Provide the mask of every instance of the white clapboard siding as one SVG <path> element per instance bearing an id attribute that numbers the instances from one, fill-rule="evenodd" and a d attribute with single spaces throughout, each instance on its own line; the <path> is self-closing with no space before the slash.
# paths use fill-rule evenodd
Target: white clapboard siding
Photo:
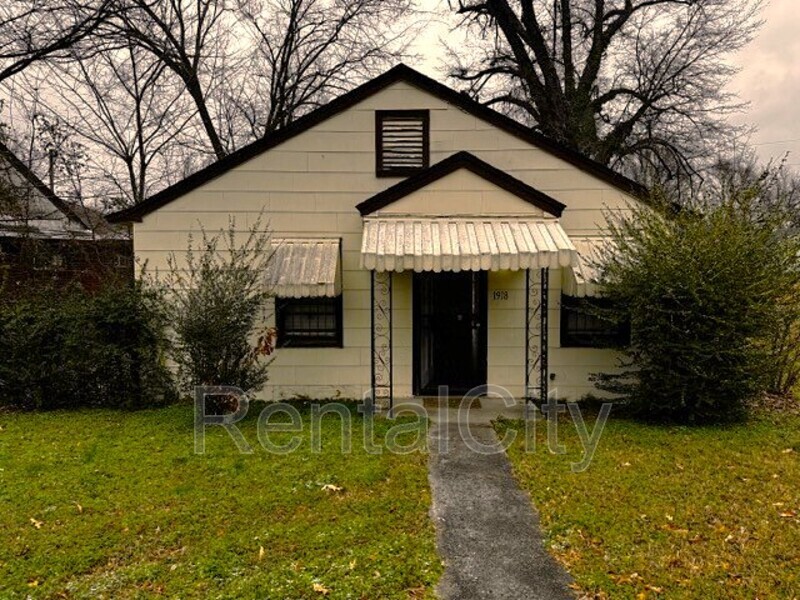
<path id="1" fill-rule="evenodd" d="M 183 195 L 134 224 L 134 248 L 138 261 L 147 261 L 148 269 L 164 268 L 169 252 L 184 253 L 189 232 L 197 232 L 200 221 L 208 232 L 226 227 L 231 215 L 243 230 L 263 213 L 276 237 L 293 239 L 337 237 L 342 239 L 342 278 L 344 317 L 344 348 L 319 349 L 279 349 L 275 356 L 265 397 L 284 398 L 300 395 L 317 398 L 361 397 L 370 386 L 370 342 L 369 273 L 360 267 L 362 219 L 354 206 L 402 179 L 375 176 L 375 110 L 430 110 L 430 165 L 465 150 L 567 205 L 560 222 L 567 234 L 585 237 L 596 235 L 604 223 L 604 210 L 623 211 L 635 200 L 602 180 L 405 82 L 397 83 Z M 489 273 L 489 319 L 488 381 L 507 386 L 513 394 L 522 394 L 524 378 L 524 273 L 494 272 Z M 613 367 L 615 356 L 610 351 L 558 349 L 558 334 L 561 273 L 554 269 L 550 279 L 550 370 L 557 375 L 553 383 L 561 396 L 577 397 L 594 391 L 588 374 Z M 462 205 L 468 211 L 477 202 L 487 213 L 507 211 L 512 200 L 479 179 L 462 176 L 442 179 L 405 206 L 412 211 L 414 201 L 448 214 Z M 394 274 L 394 325 L 395 393 L 398 398 L 412 393 L 411 273 Z M 493 300 L 493 290 L 509 291 L 508 300 Z M 465 185 L 467 193 L 458 199 Z"/>

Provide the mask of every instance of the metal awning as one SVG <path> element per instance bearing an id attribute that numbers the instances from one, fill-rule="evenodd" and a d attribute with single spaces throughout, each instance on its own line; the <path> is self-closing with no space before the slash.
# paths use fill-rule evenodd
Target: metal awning
<path id="1" fill-rule="evenodd" d="M 361 253 L 363 267 L 377 271 L 413 271 L 511 270 L 568 267 L 577 261 L 576 249 L 556 219 L 516 217 L 479 218 L 471 217 L 421 217 L 417 216 L 393 217 L 365 217 Z"/>
<path id="2" fill-rule="evenodd" d="M 308 297 L 333 297 L 341 295 L 340 238 L 297 238 L 295 239 L 272 239 L 273 255 L 269 264 L 267 276 L 267 284 L 272 292 L 279 297 L 295 298 Z"/>
<path id="3" fill-rule="evenodd" d="M 564 293 L 571 296 L 580 297 L 596 297 L 602 295 L 601 288 L 598 284 L 599 272 L 596 264 L 600 258 L 600 250 L 609 240 L 602 238 L 572 238 L 573 243 L 578 253 L 578 259 L 571 269 L 564 271 L 562 285 Z"/>

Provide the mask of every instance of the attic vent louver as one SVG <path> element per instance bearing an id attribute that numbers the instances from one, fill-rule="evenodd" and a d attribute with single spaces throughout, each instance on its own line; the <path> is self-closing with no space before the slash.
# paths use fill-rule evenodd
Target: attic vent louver
<path id="1" fill-rule="evenodd" d="M 376 111 L 376 175 L 381 176 L 401 176 L 415 173 L 429 166 L 429 112 L 425 110 L 400 110 L 396 111 Z"/>

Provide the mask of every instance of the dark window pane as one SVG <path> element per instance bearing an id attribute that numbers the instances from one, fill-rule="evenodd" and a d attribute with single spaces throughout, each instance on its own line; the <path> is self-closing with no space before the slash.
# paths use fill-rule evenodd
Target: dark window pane
<path id="1" fill-rule="evenodd" d="M 600 298 L 578 298 L 562 295 L 561 310 L 561 347 L 581 347 L 600 348 L 617 347 L 627 345 L 630 341 L 630 327 L 628 323 L 618 323 L 603 317 L 596 310 L 609 307 L 608 301 Z"/>
<path id="2" fill-rule="evenodd" d="M 276 317 L 278 328 L 278 347 L 305 346 L 341 346 L 342 336 L 341 320 L 342 312 L 341 296 L 334 298 L 276 298 Z"/>

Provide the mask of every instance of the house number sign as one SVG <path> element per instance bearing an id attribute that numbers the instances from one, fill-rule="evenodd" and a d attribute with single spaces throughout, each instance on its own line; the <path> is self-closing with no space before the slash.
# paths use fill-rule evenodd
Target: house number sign
<path id="1" fill-rule="evenodd" d="M 493 292 L 492 299 L 495 301 L 505 301 L 509 299 L 509 292 L 506 290 L 494 290 Z"/>

